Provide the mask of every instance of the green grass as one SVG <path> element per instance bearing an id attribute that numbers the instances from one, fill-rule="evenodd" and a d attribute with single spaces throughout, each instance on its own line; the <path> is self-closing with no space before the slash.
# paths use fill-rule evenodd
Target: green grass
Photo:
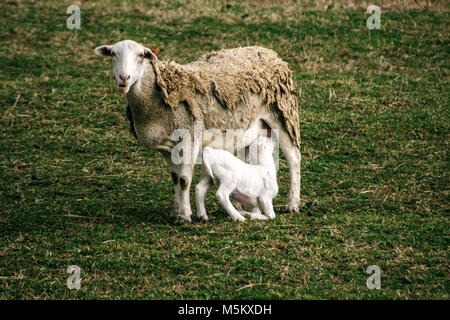
<path id="1" fill-rule="evenodd" d="M 449 6 L 444 2 L 433 2 L 432 6 L 421 8 L 412 1 L 386 1 L 382 9 L 381 30 L 367 30 L 365 5 L 351 6 L 345 1 L 326 10 L 306 1 L 299 4 L 281 0 L 278 7 L 266 2 L 200 1 L 187 4 L 183 2 L 105 1 L 101 3 L 82 1 L 81 30 L 66 29 L 66 9 L 72 1 L 32 2 L 9 0 L 0 4 L 0 299 L 269 299 L 448 299 L 449 295 L 449 66 Z M 288 173 L 282 157 L 278 177 L 281 191 L 275 201 L 277 216 L 274 221 L 233 223 L 211 194 L 207 200 L 211 221 L 183 226 L 174 225 L 170 218 L 174 192 L 166 165 L 158 153 L 146 150 L 131 136 L 123 111 L 126 101 L 115 88 L 111 62 L 94 56 L 93 49 L 100 44 L 108 44 L 130 38 L 153 48 L 165 47 L 159 58 L 185 63 L 213 49 L 259 44 L 273 49 L 290 64 L 298 87 L 302 145 L 302 210 L 294 216 L 281 211 L 287 201 Z M 367 290 L 365 269 L 374 263 L 382 269 L 381 290 Z M 73 264 L 81 266 L 81 290 L 71 291 L 66 288 L 66 267 Z"/>

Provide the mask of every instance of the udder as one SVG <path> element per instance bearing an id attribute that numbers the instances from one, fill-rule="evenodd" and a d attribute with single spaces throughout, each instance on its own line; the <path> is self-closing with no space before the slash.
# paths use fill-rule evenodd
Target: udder
<path id="1" fill-rule="evenodd" d="M 248 196 L 243 194 L 236 190 L 235 190 L 230 195 L 232 199 L 240 203 L 245 206 L 253 206 L 253 207 L 257 206 L 257 200 L 254 198 L 248 197 Z"/>

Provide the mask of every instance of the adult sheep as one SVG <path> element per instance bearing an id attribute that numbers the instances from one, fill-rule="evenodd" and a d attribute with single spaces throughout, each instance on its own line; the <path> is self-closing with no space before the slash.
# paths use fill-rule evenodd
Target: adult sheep
<path id="1" fill-rule="evenodd" d="M 290 174 L 289 211 L 298 212 L 300 200 L 300 140 L 297 98 L 291 72 L 285 62 L 279 58 L 274 51 L 260 47 L 248 47 L 222 50 L 206 54 L 194 62 L 184 65 L 160 61 L 151 50 L 131 40 L 125 40 L 112 45 L 103 45 L 96 48 L 95 53 L 100 56 L 111 56 L 119 90 L 126 95 L 132 122 L 137 138 L 145 147 L 159 150 L 167 161 L 174 184 L 175 192 L 175 216 L 178 222 L 191 222 L 191 210 L 189 193 L 194 167 L 193 163 L 175 164 L 170 155 L 177 142 L 171 140 L 172 132 L 176 129 L 187 129 L 192 133 L 195 120 L 201 121 L 204 130 L 215 128 L 223 133 L 228 129 L 243 129 L 245 136 L 240 147 L 247 147 L 257 136 L 257 129 L 261 128 L 264 122 L 273 129 L 278 129 L 280 147 L 288 163 Z M 195 160 L 202 147 L 194 144 L 193 156 Z M 212 142 L 201 139 L 203 147 Z"/>

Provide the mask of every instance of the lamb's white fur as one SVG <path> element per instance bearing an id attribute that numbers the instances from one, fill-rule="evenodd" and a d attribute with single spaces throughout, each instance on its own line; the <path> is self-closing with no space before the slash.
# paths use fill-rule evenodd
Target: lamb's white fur
<path id="1" fill-rule="evenodd" d="M 212 184 L 217 182 L 218 186 L 216 194 L 217 198 L 234 221 L 242 221 L 246 218 L 242 215 L 247 215 L 252 219 L 271 219 L 275 218 L 272 201 L 278 192 L 278 186 L 276 178 L 276 169 L 273 158 L 274 143 L 271 137 L 259 135 L 254 143 L 257 143 L 258 162 L 254 165 L 245 163 L 231 154 L 230 152 L 222 150 L 217 150 L 207 147 L 203 151 L 203 159 L 201 171 L 201 180 L 196 186 L 197 215 L 204 220 L 208 220 L 204 202 L 205 196 Z M 230 201 L 230 197 L 244 206 L 249 208 L 250 212 L 245 211 L 239 212 Z M 260 207 L 266 215 L 262 215 L 259 209 Z"/>

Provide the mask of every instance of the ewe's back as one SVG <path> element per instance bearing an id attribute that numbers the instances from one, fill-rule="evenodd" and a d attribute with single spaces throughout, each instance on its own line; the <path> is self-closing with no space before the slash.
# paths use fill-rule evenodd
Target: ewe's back
<path id="1" fill-rule="evenodd" d="M 244 47 L 229 49 L 224 49 L 208 53 L 203 55 L 195 61 L 185 65 L 186 69 L 194 71 L 201 71 L 206 70 L 214 72 L 224 72 L 228 74 L 238 74 L 252 70 L 256 67 L 260 72 L 269 71 L 276 65 L 281 64 L 286 67 L 288 67 L 286 63 L 278 57 L 277 53 L 272 50 L 266 48 L 255 46 Z"/>
<path id="2" fill-rule="evenodd" d="M 195 61 L 185 65 L 157 61 L 153 62 L 157 77 L 157 82 L 162 90 L 166 102 L 175 109 L 181 102 L 186 102 L 195 118 L 197 112 L 195 102 L 196 93 L 213 95 L 223 106 L 232 109 L 237 109 L 241 103 L 249 103 L 251 94 L 260 94 L 266 104 L 274 106 L 280 110 L 285 122 L 286 127 L 294 143 L 299 147 L 299 126 L 297 97 L 291 71 L 288 67 L 287 63 L 278 57 L 277 53 L 267 48 L 254 46 L 230 49 L 225 49 L 205 54 Z"/>

